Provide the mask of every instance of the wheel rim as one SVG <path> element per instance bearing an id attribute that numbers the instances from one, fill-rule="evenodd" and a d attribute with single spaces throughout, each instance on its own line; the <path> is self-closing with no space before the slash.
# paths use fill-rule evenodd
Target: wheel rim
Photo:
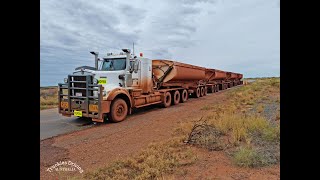
<path id="1" fill-rule="evenodd" d="M 128 109 L 127 105 L 125 101 L 121 99 L 118 99 L 113 102 L 111 107 L 111 111 L 108 115 L 108 119 L 114 122 L 118 122 L 122 121 L 126 118 L 128 110 Z"/>
<path id="2" fill-rule="evenodd" d="M 125 111 L 125 107 L 121 104 L 120 104 L 116 107 L 116 111 L 114 112 L 116 112 L 116 116 L 120 117 L 123 116 L 123 115 Z"/>
<path id="3" fill-rule="evenodd" d="M 187 95 L 188 95 L 187 91 L 183 91 L 183 100 L 186 101 L 187 99 Z"/>
<path id="4" fill-rule="evenodd" d="M 181 93 L 181 97 L 180 100 L 181 102 L 185 102 L 187 99 L 187 94 L 188 96 L 187 90 L 183 90 Z"/>
<path id="5" fill-rule="evenodd" d="M 165 99 L 164 106 L 167 107 L 171 105 L 171 98 L 172 100 L 171 95 L 168 91 L 165 96 Z"/>

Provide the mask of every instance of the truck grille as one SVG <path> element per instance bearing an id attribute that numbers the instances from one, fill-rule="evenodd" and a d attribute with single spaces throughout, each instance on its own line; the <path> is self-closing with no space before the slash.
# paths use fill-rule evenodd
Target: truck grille
<path id="1" fill-rule="evenodd" d="M 68 75 L 68 83 L 62 84 L 60 83 L 58 84 L 59 88 L 59 105 L 60 103 L 59 113 L 67 115 L 74 115 L 75 111 L 82 111 L 82 117 L 91 117 L 97 119 L 102 119 L 103 117 L 101 111 L 102 90 L 102 86 L 100 85 L 93 84 L 93 75 L 78 75 L 74 74 L 72 75 Z M 93 94 L 98 94 L 98 96 L 93 96 Z M 68 90 L 66 95 L 66 91 L 63 90 Z M 81 95 L 78 94 L 81 93 Z"/>
<path id="2" fill-rule="evenodd" d="M 86 83 L 82 83 L 84 82 L 88 82 L 87 83 L 91 84 L 93 78 L 91 77 L 93 76 L 88 76 L 88 81 L 86 80 L 87 76 L 75 76 L 71 77 L 72 79 L 72 81 L 82 81 L 78 83 L 76 82 L 71 83 L 71 87 L 82 88 L 86 88 Z M 83 98 L 84 97 L 86 96 L 86 89 L 73 89 L 72 94 L 74 96 L 79 96 L 80 92 L 81 93 Z M 92 96 L 92 91 L 89 91 L 89 96 Z"/>

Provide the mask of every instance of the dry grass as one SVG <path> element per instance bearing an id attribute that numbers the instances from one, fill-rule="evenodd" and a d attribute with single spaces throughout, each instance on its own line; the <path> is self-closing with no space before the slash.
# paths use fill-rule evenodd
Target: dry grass
<path id="1" fill-rule="evenodd" d="M 205 148 L 211 151 L 225 150 L 230 156 L 236 165 L 246 167 L 258 167 L 278 163 L 280 159 L 280 151 L 279 147 L 280 139 L 280 126 L 271 124 L 261 116 L 247 116 L 243 114 L 229 114 L 225 113 L 215 118 L 206 119 L 205 122 L 199 123 L 194 126 L 190 132 L 187 142 L 192 145 Z"/>
<path id="2" fill-rule="evenodd" d="M 264 166 L 270 164 L 278 163 L 280 158 L 279 141 L 280 143 L 280 126 L 269 123 L 263 116 L 256 112 L 254 115 L 246 113 L 263 98 L 266 99 L 274 93 L 279 93 L 280 79 L 274 78 L 268 78 L 259 80 L 244 86 L 227 91 L 228 100 L 222 104 L 216 104 L 204 106 L 201 110 L 210 112 L 205 112 L 206 116 L 204 117 L 205 125 L 194 128 L 195 124 L 202 124 L 198 120 L 182 123 L 175 130 L 172 138 L 166 142 L 161 142 L 151 145 L 136 156 L 114 162 L 107 166 L 99 169 L 93 172 L 86 173 L 82 179 L 166 179 L 173 174 L 181 174 L 182 176 L 188 172 L 184 171 L 179 171 L 179 167 L 193 164 L 197 159 L 195 152 L 192 151 L 190 147 L 185 145 L 183 141 L 188 139 L 188 144 L 194 145 L 211 150 L 224 150 L 237 165 L 247 167 L 251 167 Z M 262 112 L 265 106 L 256 108 Z"/>
<path id="3" fill-rule="evenodd" d="M 190 133 L 186 142 L 186 143 L 202 147 L 206 148 L 212 151 L 216 151 L 225 149 L 226 148 L 226 144 L 224 144 L 221 140 L 221 136 L 225 135 L 224 134 L 212 125 L 208 125 L 206 121 L 202 122 L 198 123 L 200 124 L 195 124 L 192 128 L 191 133 Z"/>
<path id="4" fill-rule="evenodd" d="M 265 107 L 263 106 L 265 105 L 259 104 L 257 108 L 257 112 L 260 113 L 262 113 L 263 112 Z"/>
<path id="5" fill-rule="evenodd" d="M 54 108 L 58 106 L 58 89 L 56 88 L 40 88 L 40 110 L 52 108 Z"/>
<path id="6" fill-rule="evenodd" d="M 174 138 L 169 141 L 155 144 L 151 144 L 148 148 L 136 156 L 132 158 L 128 158 L 124 160 L 117 161 L 113 163 L 109 166 L 100 169 L 96 171 L 85 174 L 84 178 L 87 179 L 153 179 L 160 178 L 168 174 L 172 173 L 179 167 L 188 165 L 194 163 L 196 159 L 195 155 L 189 147 L 184 145 L 181 138 Z"/>
<path id="7" fill-rule="evenodd" d="M 267 122 L 263 117 L 259 116 L 248 116 L 241 114 L 233 114 L 225 113 L 210 121 L 211 124 L 219 130 L 225 134 L 229 134 L 231 138 L 231 143 L 235 144 L 239 144 L 241 142 L 247 142 L 249 138 L 249 134 L 255 132 L 262 132 L 269 128 L 270 125 Z"/>
<path id="8" fill-rule="evenodd" d="M 202 107 L 201 110 L 212 110 L 214 107 L 206 105 L 207 106 Z"/>
<path id="9" fill-rule="evenodd" d="M 243 167 L 256 167 L 265 165 L 266 163 L 264 160 L 263 156 L 257 152 L 254 148 L 247 146 L 241 146 L 234 155 L 234 159 L 233 160 L 236 165 Z"/>
<path id="10" fill-rule="evenodd" d="M 280 125 L 269 122 L 262 114 L 265 108 L 264 102 L 271 102 L 269 97 L 273 97 L 279 94 L 280 90 L 280 78 L 266 78 L 264 79 L 260 79 L 246 86 L 236 89 L 232 89 L 228 92 L 229 100 L 222 105 L 207 105 L 201 109 L 204 110 L 210 110 L 210 113 L 204 119 L 207 128 L 202 128 L 202 131 L 196 131 L 197 136 L 193 137 L 191 144 L 206 148 L 212 150 L 212 146 L 228 147 L 231 150 L 226 150 L 236 164 L 240 166 L 251 167 L 262 166 L 272 164 L 279 162 L 280 156 L 279 152 L 280 134 Z M 180 134 L 188 132 L 189 136 L 193 133 L 194 129 L 195 123 L 186 123 L 176 129 L 176 133 Z M 277 111 L 276 118 L 275 120 L 280 120 L 280 111 Z M 212 136 L 220 133 L 211 133 L 220 131 L 221 135 L 217 136 Z M 280 103 L 280 99 L 276 98 L 275 103 Z M 218 147 L 216 150 L 220 150 Z"/>

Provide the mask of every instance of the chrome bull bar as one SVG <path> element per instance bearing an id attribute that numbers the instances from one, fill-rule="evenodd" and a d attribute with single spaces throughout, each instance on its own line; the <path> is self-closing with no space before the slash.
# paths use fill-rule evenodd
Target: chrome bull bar
<path id="1" fill-rule="evenodd" d="M 75 111 L 79 112 L 80 110 L 83 117 L 88 117 L 96 119 L 103 119 L 102 107 L 101 104 L 103 93 L 102 85 L 97 84 L 93 84 L 93 75 L 68 75 L 68 83 L 59 83 L 58 86 L 59 113 L 63 115 L 68 116 L 74 115 Z M 67 92 L 62 91 L 68 91 Z"/>

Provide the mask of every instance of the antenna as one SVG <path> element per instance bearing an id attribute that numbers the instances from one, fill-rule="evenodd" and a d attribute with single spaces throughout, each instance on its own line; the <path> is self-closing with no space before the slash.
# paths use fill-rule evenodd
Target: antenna
<path id="1" fill-rule="evenodd" d="M 134 41 L 133 44 L 133 56 L 135 56 L 134 51 Z"/>

